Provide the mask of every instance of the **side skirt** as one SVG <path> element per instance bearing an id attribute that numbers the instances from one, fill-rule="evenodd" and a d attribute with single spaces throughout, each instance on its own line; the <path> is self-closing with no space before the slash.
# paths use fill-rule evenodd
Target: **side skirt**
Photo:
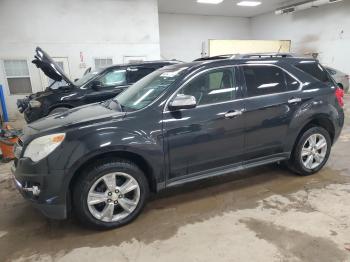
<path id="1" fill-rule="evenodd" d="M 264 165 L 281 161 L 288 159 L 290 156 L 290 152 L 286 153 L 282 153 L 273 155 L 266 157 L 256 159 L 243 162 L 243 163 L 226 166 L 218 168 L 210 169 L 202 172 L 194 173 L 182 178 L 178 179 L 172 179 L 166 184 L 166 188 L 177 186 L 191 182 L 208 178 L 213 177 L 224 175 L 230 173 L 244 170 L 255 167 Z"/>

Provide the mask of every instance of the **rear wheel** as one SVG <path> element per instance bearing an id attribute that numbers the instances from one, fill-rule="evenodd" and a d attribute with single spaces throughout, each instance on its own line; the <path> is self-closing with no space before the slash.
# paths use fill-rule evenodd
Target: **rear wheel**
<path id="1" fill-rule="evenodd" d="M 313 174 L 319 171 L 326 163 L 329 157 L 330 152 L 332 144 L 331 143 L 331 139 L 328 131 L 321 127 L 312 127 L 305 132 L 299 139 L 293 151 L 291 158 L 288 163 L 288 167 L 293 171 L 299 174 L 304 176 Z"/>
<path id="2" fill-rule="evenodd" d="M 149 190 L 147 181 L 142 171 L 133 163 L 126 160 L 119 159 L 117 160 L 109 159 L 97 163 L 87 168 L 79 178 L 74 188 L 73 197 L 75 212 L 80 220 L 84 223 L 94 227 L 107 229 L 122 226 L 130 222 L 138 216 L 145 204 L 148 196 Z"/>

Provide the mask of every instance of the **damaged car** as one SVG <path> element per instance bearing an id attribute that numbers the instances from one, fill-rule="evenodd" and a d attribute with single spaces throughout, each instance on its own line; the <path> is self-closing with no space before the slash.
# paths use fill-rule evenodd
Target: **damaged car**
<path id="1" fill-rule="evenodd" d="M 152 61 L 135 64 L 115 65 L 109 67 L 91 71 L 84 74 L 82 78 L 72 81 L 55 61 L 43 50 L 37 46 L 35 58 L 32 62 L 48 77 L 54 82 L 43 91 L 32 94 L 26 98 L 17 100 L 17 106 L 19 111 L 24 114 L 24 117 L 27 123 L 32 122 L 46 116 L 57 113 L 62 112 L 75 107 L 111 99 L 123 91 L 132 84 L 154 71 L 164 66 L 176 64 L 180 62 L 174 60 L 166 61 Z M 67 84 L 62 85 L 57 88 L 52 87 L 57 83 L 62 81 Z"/>

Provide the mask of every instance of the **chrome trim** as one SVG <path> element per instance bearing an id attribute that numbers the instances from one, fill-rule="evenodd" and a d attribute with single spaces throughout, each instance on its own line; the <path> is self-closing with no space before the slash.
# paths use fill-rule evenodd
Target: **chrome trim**
<path id="1" fill-rule="evenodd" d="M 247 97 L 232 100 L 228 101 L 221 102 L 209 104 L 196 106 L 196 108 L 198 108 L 215 105 L 229 103 L 242 100 L 253 99 L 259 97 L 265 97 L 278 95 L 283 94 L 294 93 L 299 92 L 302 90 L 303 84 L 300 80 L 291 73 L 283 68 L 277 65 L 273 64 L 262 64 L 259 63 L 255 64 L 235 64 L 206 69 L 197 73 L 192 76 L 177 89 L 167 100 L 163 109 L 163 113 L 169 113 L 172 111 L 167 110 L 168 105 L 170 101 L 179 91 L 182 88 L 186 85 L 192 80 L 198 76 L 209 71 L 210 71 L 223 68 L 232 67 L 232 68 L 246 66 L 273 66 L 278 68 L 282 70 L 294 79 L 299 83 L 299 87 L 297 90 L 293 90 L 289 91 L 276 93 L 257 96 Z"/>

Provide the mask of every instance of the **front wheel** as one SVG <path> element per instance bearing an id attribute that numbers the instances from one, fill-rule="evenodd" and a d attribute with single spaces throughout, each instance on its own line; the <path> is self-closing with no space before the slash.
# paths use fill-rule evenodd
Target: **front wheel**
<path id="1" fill-rule="evenodd" d="M 329 157 L 332 145 L 330 136 L 327 130 L 321 127 L 311 127 L 300 137 L 293 151 L 291 158 L 288 163 L 289 168 L 293 171 L 301 175 L 307 176 L 315 173 L 319 171 L 326 163 Z"/>
<path id="2" fill-rule="evenodd" d="M 97 228 L 108 229 L 122 226 L 130 222 L 138 216 L 144 207 L 149 191 L 147 180 L 141 170 L 133 163 L 126 160 L 109 159 L 95 163 L 85 170 L 80 176 L 75 186 L 73 194 L 74 208 L 79 220 L 86 224 Z"/>

